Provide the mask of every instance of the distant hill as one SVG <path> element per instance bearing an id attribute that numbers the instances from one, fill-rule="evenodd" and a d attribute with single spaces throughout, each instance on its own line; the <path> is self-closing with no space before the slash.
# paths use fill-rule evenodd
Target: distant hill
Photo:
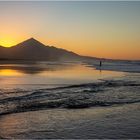
<path id="1" fill-rule="evenodd" d="M 83 57 L 73 52 L 69 51 L 68 51 L 64 49 L 57 48 L 53 46 L 47 46 L 45 45 L 33 38 L 31 38 L 27 40 L 16 45 L 11 47 L 12 48 L 6 48 L 2 46 L 0 46 L 0 59 L 3 60 L 7 59 L 14 60 L 79 60 Z"/>

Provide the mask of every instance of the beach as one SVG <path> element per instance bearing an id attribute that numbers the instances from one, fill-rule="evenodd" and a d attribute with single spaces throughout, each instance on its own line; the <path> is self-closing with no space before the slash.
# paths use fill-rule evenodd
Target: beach
<path id="1" fill-rule="evenodd" d="M 0 1 L 0 93 L 0 139 L 30 140 L 41 139 L 96 139 L 123 139 L 140 139 L 140 40 L 140 1 L 112 1 L 76 0 L 69 1 L 65 0 L 59 1 L 55 0 L 51 1 L 45 0 L 41 1 L 37 0 L 33 1 L 5 0 L 7 1 Z"/>
<path id="2" fill-rule="evenodd" d="M 51 109 L 39 111 L 34 111 L 22 113 L 6 115 L 1 117 L 0 121 L 1 125 L 0 132 L 1 136 L 5 138 L 32 139 L 45 139 L 49 138 L 58 139 L 100 139 L 105 139 L 103 138 L 112 139 L 140 139 L 139 131 L 140 133 L 140 124 L 139 120 L 140 114 L 140 106 L 139 102 L 134 104 L 131 104 L 119 106 L 107 107 L 95 107 L 83 109 L 76 109 L 78 110 L 72 109 Z"/>
<path id="3" fill-rule="evenodd" d="M 6 89 L 3 95 L 1 89 L 0 112 L 0 125 L 1 123 L 0 132 L 0 136 L 3 138 L 13 138 L 32 139 L 39 138 L 43 139 L 47 138 L 74 139 L 96 139 L 100 138 L 119 139 L 125 138 L 126 139 L 140 139 L 140 123 L 139 119 L 140 115 L 140 93 L 139 95 L 140 87 L 140 74 L 137 72 L 126 72 L 118 75 L 106 77 L 99 77 L 92 82 L 88 82 L 88 80 L 84 83 L 71 84 L 66 86 L 65 85 L 61 86 L 45 88 L 37 88 L 29 90 L 14 89 L 11 93 Z M 87 69 L 90 65 L 86 65 Z M 96 69 L 95 65 L 93 69 Z"/>

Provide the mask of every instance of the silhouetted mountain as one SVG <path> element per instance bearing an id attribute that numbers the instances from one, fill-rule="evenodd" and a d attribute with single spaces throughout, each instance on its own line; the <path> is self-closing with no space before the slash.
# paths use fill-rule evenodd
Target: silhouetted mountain
<path id="1" fill-rule="evenodd" d="M 45 45 L 33 38 L 31 38 L 27 40 L 9 48 L 0 47 L 0 59 L 12 59 L 29 60 L 77 60 L 81 59 L 81 56 L 73 52 L 68 51 L 63 49 L 61 49 L 51 46 L 47 46 Z"/>
<path id="2" fill-rule="evenodd" d="M 0 59 L 7 57 L 6 55 L 7 49 L 5 47 L 1 46 L 0 47 Z"/>

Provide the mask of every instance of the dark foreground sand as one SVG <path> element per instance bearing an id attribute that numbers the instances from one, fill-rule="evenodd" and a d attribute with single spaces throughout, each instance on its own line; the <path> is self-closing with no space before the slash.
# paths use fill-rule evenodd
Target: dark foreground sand
<path id="1" fill-rule="evenodd" d="M 22 139 L 31 138 L 66 138 L 74 138 L 74 139 L 78 138 L 82 139 L 91 138 L 109 138 L 113 139 L 116 138 L 139 139 L 140 137 L 140 120 L 139 122 L 140 114 L 140 103 L 133 104 L 129 104 L 120 106 L 106 107 L 95 107 L 83 109 L 53 109 L 38 111 L 27 112 L 7 115 L 0 118 L 0 125 L 1 123 L 0 131 L 0 135 L 5 138 L 24 138 Z"/>

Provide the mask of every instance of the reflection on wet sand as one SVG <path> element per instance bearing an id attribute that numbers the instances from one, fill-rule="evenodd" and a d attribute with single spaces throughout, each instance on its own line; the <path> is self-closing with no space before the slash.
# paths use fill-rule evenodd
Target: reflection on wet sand
<path id="1" fill-rule="evenodd" d="M 14 76 L 12 75 L 17 76 L 23 75 L 16 70 L 14 69 L 0 69 L 0 75 L 3 76 Z"/>
<path id="2" fill-rule="evenodd" d="M 68 63 L 42 62 L 38 63 L 40 62 L 37 63 L 25 64 L 0 64 L 0 80 L 1 88 L 5 88 L 9 86 L 10 85 L 14 85 L 10 87 L 12 88 L 18 88 L 18 84 L 19 85 L 21 85 L 19 88 L 27 88 L 27 86 L 34 86 L 34 88 L 38 88 L 37 85 L 42 86 L 46 86 L 46 88 L 51 85 L 51 87 L 53 87 L 65 85 L 78 84 L 94 82 L 96 80 L 103 78 L 113 77 L 117 76 L 121 76 L 124 74 L 120 72 L 102 71 L 102 73 L 98 70 L 93 69 L 95 68 L 87 67 L 86 65 L 79 63 Z"/>
<path id="3" fill-rule="evenodd" d="M 42 64 L 29 64 L 31 65 L 27 64 L 9 64 L 5 65 L 0 65 L 0 75 L 7 75 L 7 73 L 11 73 L 11 75 L 13 71 L 13 75 L 19 73 L 32 74 L 36 74 L 40 73 L 44 71 L 53 71 L 62 70 L 66 69 L 70 67 L 70 65 L 58 65 Z"/>
<path id="4" fill-rule="evenodd" d="M 0 117 L 0 125 L 1 123 L 0 132 L 0 136 L 4 138 L 14 139 L 45 139 L 49 138 L 56 139 L 70 139 L 68 138 L 75 139 L 94 139 L 92 138 L 101 139 L 117 139 L 140 139 L 139 132 L 139 123 L 140 125 L 139 119 L 140 115 L 139 108 L 139 104 L 131 104 L 129 105 L 109 107 L 103 107 L 83 109 L 74 110 L 60 109 L 46 110 L 29 112 L 13 114 L 8 115 Z"/>

